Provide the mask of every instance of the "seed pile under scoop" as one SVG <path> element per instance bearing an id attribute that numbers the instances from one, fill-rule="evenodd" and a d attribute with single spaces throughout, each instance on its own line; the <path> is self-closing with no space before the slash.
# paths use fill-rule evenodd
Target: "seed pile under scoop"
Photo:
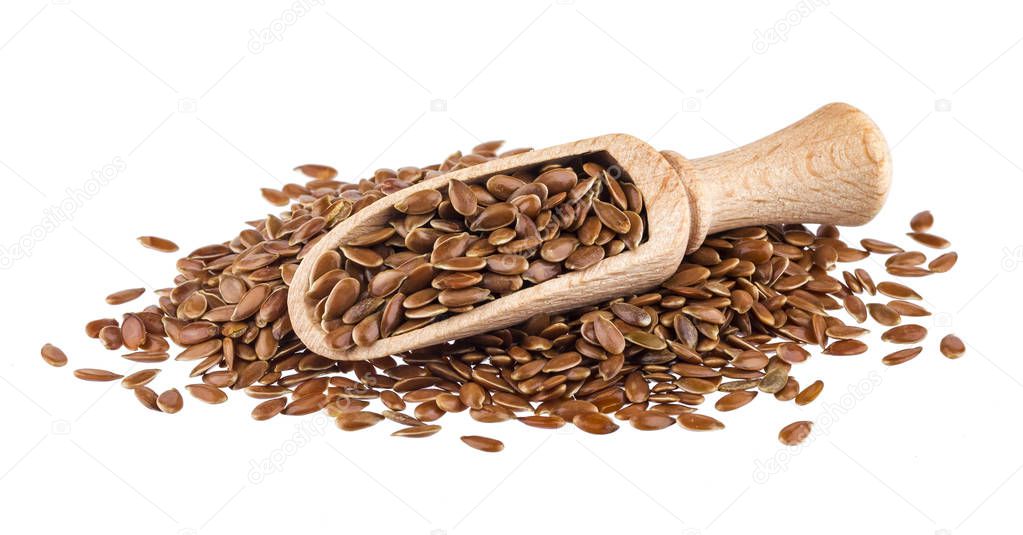
<path id="1" fill-rule="evenodd" d="M 173 360 L 191 362 L 195 383 L 184 387 L 193 398 L 206 403 L 223 403 L 233 390 L 260 401 L 251 412 L 254 420 L 324 411 L 345 431 L 363 430 L 387 419 L 396 424 L 395 436 L 426 437 L 441 431 L 438 421 L 449 413 L 465 412 L 484 424 L 514 420 L 533 427 L 552 429 L 571 424 L 588 433 L 611 434 L 623 421 L 642 431 L 676 426 L 697 431 L 723 429 L 724 423 L 707 413 L 734 411 L 762 396 L 803 405 L 813 402 L 825 386 L 818 380 L 802 386 L 792 373 L 810 359 L 809 346 L 819 346 L 825 355 L 845 356 L 865 353 L 867 327 L 884 329 L 882 339 L 893 348 L 881 361 L 887 365 L 903 364 L 922 353 L 927 330 L 912 320 L 930 314 L 919 304 L 921 297 L 907 285 L 887 280 L 878 282 L 863 268 L 842 269 L 871 255 L 885 255 L 887 275 L 913 278 L 948 271 L 957 261 L 953 252 L 929 260 L 927 254 L 878 240 L 862 240 L 859 247 L 843 242 L 837 228 L 826 224 L 813 229 L 797 224 L 739 228 L 710 235 L 701 247 L 687 255 L 673 276 L 651 291 L 556 315 L 540 314 L 517 326 L 403 354 L 366 361 L 335 361 L 310 352 L 292 332 L 286 303 L 289 285 L 302 257 L 332 225 L 387 195 L 429 177 L 494 159 L 500 142 L 479 144 L 470 154 L 455 153 L 438 165 L 378 170 L 372 177 L 352 183 L 338 181 L 334 169 L 314 164 L 298 167 L 311 181 L 262 191 L 266 200 L 287 210 L 253 222 L 230 241 L 202 246 L 178 261 L 174 287 L 158 291 L 159 302 L 121 317 L 89 321 L 85 333 L 133 363 L 160 363 L 170 359 L 171 343 L 184 348 Z M 74 375 L 87 381 L 120 381 L 148 409 L 172 414 L 181 410 L 184 400 L 177 389 L 153 390 L 160 369 L 149 368 L 127 375 L 101 369 L 79 368 Z M 407 280 L 408 254 L 379 255 L 369 264 L 352 259 L 340 271 L 369 269 L 362 277 L 397 271 Z M 946 248 L 949 242 L 928 233 L 934 219 L 925 211 L 913 218 L 910 239 L 928 248 Z M 603 255 L 642 238 L 623 226 L 594 245 Z M 781 442 L 796 445 L 810 433 L 812 422 L 794 422 L 779 432 Z M 940 352 L 950 359 L 963 355 L 964 343 L 950 334 L 940 342 Z M 482 451 L 500 451 L 504 444 L 488 437 L 465 436 L 463 442 Z M 47 364 L 63 367 L 70 359 L 49 343 L 40 351 Z M 117 306 L 141 296 L 141 289 L 113 292 L 106 301 Z M 416 308 L 427 306 L 445 292 L 432 279 Z M 172 241 L 144 236 L 142 245 L 162 252 L 177 250 Z M 509 243 L 494 229 L 483 247 Z M 592 166 L 587 176 L 615 188 Z M 627 214 L 620 201 L 593 199 L 591 203 L 604 202 Z M 558 245 L 552 245 L 560 262 L 572 258 Z M 503 192 L 524 186 L 508 182 L 494 187 Z M 639 215 L 639 206 L 624 198 L 624 207 Z M 437 254 L 440 244 L 414 254 Z M 446 199 L 454 207 L 457 190 Z"/>

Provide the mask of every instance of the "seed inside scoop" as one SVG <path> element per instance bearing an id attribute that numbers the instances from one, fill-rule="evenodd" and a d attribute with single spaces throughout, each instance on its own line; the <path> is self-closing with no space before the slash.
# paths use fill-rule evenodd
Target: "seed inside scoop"
<path id="1" fill-rule="evenodd" d="M 371 229 L 317 259 L 307 300 L 331 347 L 342 350 L 370 345 L 380 338 L 405 333 L 457 314 L 464 313 L 493 300 L 569 272 L 586 269 L 607 258 L 637 247 L 646 237 L 642 194 L 616 166 L 607 167 L 585 158 L 480 178 L 470 183 L 453 181 L 444 188 L 419 190 L 396 203 L 387 225 Z"/>

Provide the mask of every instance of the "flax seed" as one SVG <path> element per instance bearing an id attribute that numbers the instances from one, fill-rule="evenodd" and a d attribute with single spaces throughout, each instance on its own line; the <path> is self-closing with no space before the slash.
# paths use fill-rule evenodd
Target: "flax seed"
<path id="1" fill-rule="evenodd" d="M 683 428 L 694 431 L 711 431 L 724 429 L 724 424 L 713 417 L 694 413 L 682 414 L 677 417 L 677 423 Z"/>
<path id="2" fill-rule="evenodd" d="M 364 429 L 372 426 L 380 422 L 384 417 L 379 414 L 367 411 L 360 411 L 356 412 L 346 413 L 341 414 L 336 417 L 336 424 L 341 430 L 348 431 L 355 431 Z"/>
<path id="3" fill-rule="evenodd" d="M 264 199 L 276 206 L 286 206 L 289 202 L 289 197 L 281 191 L 269 188 L 261 188 L 261 193 Z"/>
<path id="4" fill-rule="evenodd" d="M 905 301 L 899 300 L 892 300 L 886 305 L 901 316 L 914 317 L 930 316 L 930 312 L 919 305 Z"/>
<path id="5" fill-rule="evenodd" d="M 914 232 L 927 232 L 933 224 L 933 215 L 928 211 L 923 211 L 913 216 L 910 222 L 910 226 Z"/>
<path id="6" fill-rule="evenodd" d="M 118 324 L 117 320 L 110 318 L 104 318 L 91 321 L 86 324 L 85 329 L 86 334 L 91 338 L 99 338 L 101 330 L 105 327 L 111 326 L 116 327 Z"/>
<path id="7" fill-rule="evenodd" d="M 179 412 L 183 406 L 183 399 L 178 390 L 173 388 L 161 393 L 158 397 L 157 402 L 158 406 L 164 413 L 173 414 Z"/>
<path id="8" fill-rule="evenodd" d="M 402 428 L 391 433 L 391 436 L 413 438 L 421 438 L 431 436 L 442 430 L 440 425 L 419 425 Z"/>
<path id="9" fill-rule="evenodd" d="M 145 386 L 141 386 L 134 389 L 133 392 L 137 400 L 146 408 L 159 412 L 161 411 L 158 405 L 158 396 L 153 390 Z"/>
<path id="10" fill-rule="evenodd" d="M 258 421 L 268 420 L 281 412 L 287 404 L 287 399 L 282 397 L 265 400 L 252 409 L 251 414 L 252 418 Z"/>
<path id="11" fill-rule="evenodd" d="M 895 282 L 885 281 L 877 284 L 877 291 L 885 295 L 897 299 L 912 299 L 917 300 L 922 299 L 920 295 L 910 288 L 906 286 Z"/>
<path id="12" fill-rule="evenodd" d="M 824 351 L 825 354 L 832 355 L 841 356 L 858 355 L 866 352 L 868 348 L 866 344 L 858 340 L 852 339 L 847 340 L 839 340 L 829 345 Z"/>
<path id="13" fill-rule="evenodd" d="M 890 329 L 882 333 L 881 339 L 886 342 L 898 344 L 911 344 L 916 343 L 924 339 L 927 334 L 927 329 L 922 326 L 914 324 L 905 324 Z"/>
<path id="14" fill-rule="evenodd" d="M 675 423 L 675 418 L 661 412 L 655 411 L 642 411 L 628 419 L 630 423 L 636 429 L 645 431 L 658 430 L 669 427 Z"/>
<path id="15" fill-rule="evenodd" d="M 959 337 L 950 334 L 943 337 L 940 343 L 940 350 L 943 355 L 951 359 L 956 359 L 962 356 L 965 352 L 965 345 Z"/>
<path id="16" fill-rule="evenodd" d="M 819 396 L 823 389 L 824 385 L 822 381 L 818 380 L 804 388 L 794 399 L 797 405 L 803 406 L 812 402 Z"/>
<path id="17" fill-rule="evenodd" d="M 927 247 L 938 249 L 943 249 L 950 246 L 950 242 L 942 237 L 924 232 L 911 232 L 906 235 Z"/>
<path id="18" fill-rule="evenodd" d="M 906 362 L 914 358 L 922 351 L 922 347 L 915 347 L 913 348 L 899 350 L 883 357 L 882 362 L 884 364 L 890 366 L 898 365 Z"/>
<path id="19" fill-rule="evenodd" d="M 778 438 L 781 443 L 788 446 L 794 446 L 800 444 L 810 435 L 813 426 L 813 422 L 807 421 L 797 421 L 785 426 L 779 433 Z"/>
<path id="20" fill-rule="evenodd" d="M 486 437 L 474 435 L 461 436 L 461 441 L 471 447 L 478 450 L 491 453 L 496 452 L 501 452 L 504 448 L 504 444 L 498 440 Z"/>
<path id="21" fill-rule="evenodd" d="M 803 362 L 809 358 L 810 353 L 795 343 L 783 343 L 778 346 L 776 350 L 779 357 L 790 363 L 799 363 Z"/>
<path id="22" fill-rule="evenodd" d="M 153 380 L 159 374 L 161 370 L 157 369 L 146 369 L 134 373 L 122 379 L 121 386 L 128 389 L 135 389 L 144 386 Z"/>
<path id="23" fill-rule="evenodd" d="M 174 252 L 179 249 L 176 243 L 166 239 L 153 236 L 141 236 L 136 239 L 145 247 L 161 252 Z"/>
<path id="24" fill-rule="evenodd" d="M 884 254 L 891 254 L 904 252 L 902 248 L 890 243 L 874 239 L 864 239 L 860 241 L 862 247 L 871 253 Z"/>
<path id="25" fill-rule="evenodd" d="M 56 367 L 61 367 L 67 364 L 68 359 L 65 353 L 59 348 L 51 344 L 47 343 L 42 348 L 40 352 L 43 359 L 49 365 Z"/>
<path id="26" fill-rule="evenodd" d="M 556 429 L 565 425 L 565 420 L 559 416 L 553 415 L 533 415 L 518 418 L 519 421 L 526 425 L 543 429 Z"/>
<path id="27" fill-rule="evenodd" d="M 582 431 L 592 434 L 602 435 L 611 433 L 619 429 L 619 426 L 606 416 L 596 412 L 591 413 L 583 413 L 575 415 L 572 420 L 573 424 Z"/>
<path id="28" fill-rule="evenodd" d="M 788 377 L 786 382 L 782 389 L 774 393 L 775 398 L 780 401 L 790 401 L 796 398 L 800 390 L 800 386 L 798 382 L 795 378 L 790 376 Z"/>
<path id="29" fill-rule="evenodd" d="M 81 380 L 99 382 L 105 382 L 117 380 L 123 378 L 123 375 L 105 370 L 92 368 L 82 368 L 74 371 L 74 375 Z"/>
<path id="30" fill-rule="evenodd" d="M 890 307 L 879 303 L 871 303 L 866 305 L 871 317 L 878 323 L 885 326 L 894 326 L 899 324 L 901 320 L 900 314 Z"/>
<path id="31" fill-rule="evenodd" d="M 957 262 L 958 256 L 956 252 L 948 252 L 932 260 L 928 265 L 929 270 L 934 273 L 942 273 L 950 271 Z"/>
<path id="32" fill-rule="evenodd" d="M 204 384 L 193 384 L 191 385 L 186 385 L 186 390 L 194 397 L 199 400 L 209 404 L 219 404 L 228 400 L 227 395 L 220 389 Z"/>
<path id="33" fill-rule="evenodd" d="M 718 411 L 725 412 L 735 410 L 751 402 L 757 395 L 756 391 L 741 390 L 728 393 L 717 400 L 715 407 Z"/>
<path id="34" fill-rule="evenodd" d="M 106 303 L 113 305 L 117 305 L 129 302 L 141 296 L 145 292 L 145 288 L 134 288 L 132 289 L 128 289 L 115 292 L 106 297 Z"/>

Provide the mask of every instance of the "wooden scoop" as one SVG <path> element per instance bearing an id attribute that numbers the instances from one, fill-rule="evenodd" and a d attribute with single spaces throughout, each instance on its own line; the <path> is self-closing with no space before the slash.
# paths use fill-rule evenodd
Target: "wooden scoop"
<path id="1" fill-rule="evenodd" d="M 870 220 L 882 207 L 890 184 L 890 156 L 885 140 L 875 124 L 861 111 L 845 103 L 827 105 L 794 124 L 751 144 L 721 154 L 690 160 L 672 151 L 659 151 L 631 135 L 611 134 L 489 161 L 418 183 L 375 202 L 332 229 L 306 255 L 293 278 L 287 302 L 294 330 L 308 349 L 336 360 L 364 360 L 400 353 L 515 325 L 537 314 L 556 313 L 648 290 L 673 275 L 686 252 L 696 250 L 709 233 L 750 225 L 782 223 L 828 223 L 838 225 L 860 225 Z M 322 254 L 387 223 L 396 212 L 392 205 L 414 193 L 428 188 L 446 191 L 448 181 L 479 182 L 496 174 L 512 174 L 516 169 L 567 160 L 582 155 L 619 165 L 645 196 L 648 239 L 634 250 L 609 257 L 584 270 L 570 272 L 404 334 L 380 339 L 370 346 L 341 351 L 330 347 L 305 298 L 313 262 Z"/>

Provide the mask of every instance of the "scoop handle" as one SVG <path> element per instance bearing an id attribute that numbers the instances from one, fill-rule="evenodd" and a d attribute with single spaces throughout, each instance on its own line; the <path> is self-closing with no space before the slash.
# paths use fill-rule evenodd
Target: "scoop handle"
<path id="1" fill-rule="evenodd" d="M 790 126 L 752 143 L 720 154 L 689 160 L 672 151 L 662 151 L 683 178 L 691 202 L 692 223 L 689 250 L 695 250 L 709 233 L 746 226 L 782 223 L 828 223 L 838 225 L 859 225 L 868 222 L 881 208 L 887 195 L 891 178 L 891 159 L 887 143 L 875 123 L 859 109 L 844 103 L 831 103 L 821 108 Z"/>

